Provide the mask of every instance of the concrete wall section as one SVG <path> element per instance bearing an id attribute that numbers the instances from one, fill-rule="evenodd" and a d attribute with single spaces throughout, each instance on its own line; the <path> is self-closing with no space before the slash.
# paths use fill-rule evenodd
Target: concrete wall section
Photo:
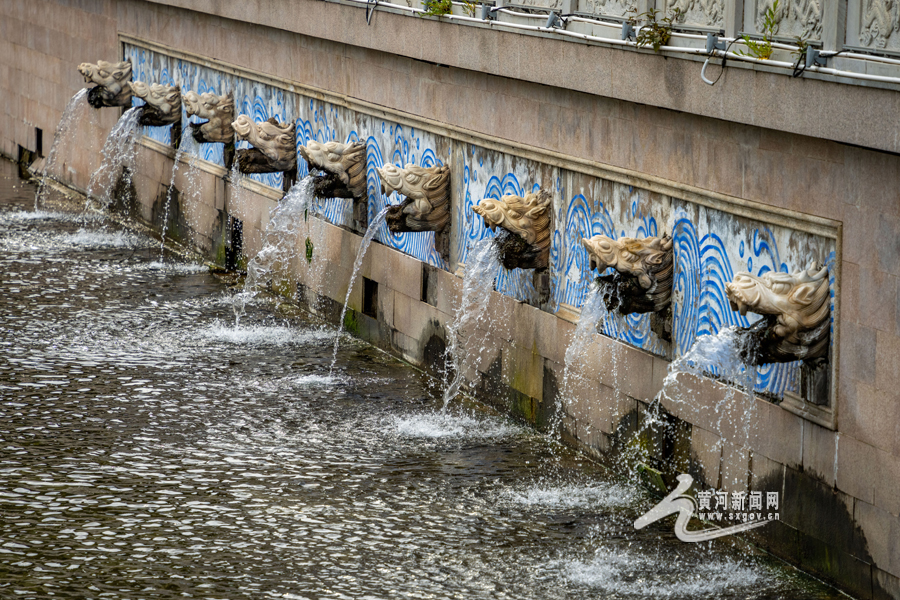
<path id="1" fill-rule="evenodd" d="M 42 131 L 42 152 L 45 157 L 49 153 L 60 118 L 69 99 L 84 86 L 82 77 L 76 69 L 79 62 L 102 59 L 112 61 L 121 55 L 117 33 L 119 4 L 111 0 L 88 0 L 76 3 L 36 2 L 9 0 L 0 5 L 0 97 L 0 152 L 16 158 L 20 147 L 33 152 L 37 151 L 37 128 Z M 59 164 L 55 174 L 82 189 L 86 189 L 92 172 L 99 166 L 98 155 L 106 135 L 119 116 L 112 111 L 100 113 L 84 111 L 76 117 L 71 136 L 83 152 L 70 147 L 64 164 Z"/>
<path id="2" fill-rule="evenodd" d="M 743 69 L 735 62 L 715 88 L 707 85 L 699 78 L 704 56 L 688 60 L 670 60 L 649 50 L 636 51 L 610 45 L 592 45 L 547 32 L 516 32 L 481 23 L 475 26 L 379 11 L 370 26 L 366 24 L 364 4 L 323 3 L 315 0 L 272 0 L 260 3 L 221 3 L 214 0 L 156 0 L 170 9 L 179 8 L 236 22 L 265 26 L 274 31 L 263 44 L 230 47 L 236 40 L 220 34 L 202 41 L 207 47 L 218 42 L 212 55 L 241 64 L 236 55 L 255 58 L 277 56 L 290 32 L 355 48 L 338 58 L 325 41 L 312 44 L 309 49 L 322 54 L 322 62 L 295 61 L 270 70 L 293 68 L 297 81 L 324 80 L 322 88 L 354 94 L 369 81 L 383 78 L 391 67 L 386 63 L 362 79 L 349 79 L 341 75 L 344 60 L 376 51 L 473 72 L 472 81 L 486 84 L 490 78 L 493 89 L 503 94 L 509 89 L 490 75 L 518 82 L 530 82 L 645 105 L 825 139 L 900 151 L 900 137 L 895 119 L 898 97 L 891 91 L 811 79 L 793 80 L 786 68 L 775 74 L 765 64 Z M 136 24 L 150 40 L 172 35 L 175 47 L 189 47 L 193 31 L 191 20 L 163 18 Z M 495 128 L 506 105 L 492 103 L 480 109 L 489 113 L 491 130 Z M 462 97 L 442 100 L 461 108 L 473 106 Z M 409 90 L 427 103 L 428 89 Z M 795 60 L 787 51 L 781 61 Z M 388 89 L 400 89 L 392 83 Z"/>
<path id="3" fill-rule="evenodd" d="M 548 425 L 556 414 L 570 438 L 590 451 L 629 461 L 638 457 L 668 470 L 693 473 L 707 485 L 727 489 L 770 489 L 783 491 L 783 522 L 760 530 L 761 540 L 774 551 L 845 586 L 860 597 L 900 597 L 900 350 L 900 205 L 900 157 L 826 140 L 837 139 L 861 145 L 889 137 L 896 96 L 892 92 L 805 81 L 813 106 L 838 87 L 828 119 L 802 120 L 797 95 L 763 72 L 739 72 L 722 95 L 694 86 L 696 63 L 572 44 L 555 55 L 539 36 L 459 38 L 459 26 L 380 13 L 370 29 L 359 25 L 361 9 L 324 3 L 193 5 L 204 13 L 138 0 L 75 3 L 9 0 L 0 7 L 0 91 L 3 95 L 0 148 L 7 154 L 36 149 L 35 126 L 44 130 L 44 154 L 67 100 L 81 87 L 76 63 L 138 52 L 136 72 L 149 79 L 169 77 L 199 91 L 230 86 L 241 94 L 238 110 L 257 119 L 273 114 L 296 120 L 300 140 L 365 140 L 369 153 L 370 216 L 397 197 L 382 197 L 372 171 L 381 163 L 450 164 L 454 175 L 454 242 L 449 263 L 430 258 L 428 236 L 399 238 L 381 230 L 361 273 L 378 286 L 374 310 L 364 310 L 363 286 L 357 283 L 350 303 L 355 333 L 417 364 L 433 367 L 447 340 L 447 327 L 458 301 L 468 243 L 489 235 L 468 208 L 481 198 L 542 187 L 554 195 L 551 302 L 531 306 L 528 274 L 505 273 L 491 299 L 489 324 L 467 334 L 483 341 L 463 365 L 470 390 L 538 424 Z M 721 283 L 740 270 L 797 270 L 814 260 L 828 263 L 834 279 L 833 399 L 824 418 L 805 404 L 776 403 L 704 377 L 681 375 L 660 395 L 671 357 L 681 354 L 700 335 L 737 322 L 722 300 Z M 589 274 L 577 239 L 590 233 L 639 235 L 672 231 L 679 241 L 680 299 L 674 348 L 661 352 L 640 320 L 606 322 L 580 355 L 567 356 Z M 189 184 L 190 157 L 179 166 L 167 232 L 219 260 L 226 251 L 234 218 L 243 222 L 244 250 L 251 257 L 262 247 L 267 223 L 281 193 L 268 178 L 233 187 L 213 150 L 201 150 L 195 189 Z M 315 259 L 287 266 L 273 286 L 333 320 L 346 293 L 359 237 L 343 228 L 347 206 L 324 201 L 297 234 L 297 244 L 313 243 Z M 161 144 L 166 132 L 147 130 L 135 179 L 135 215 L 161 228 L 175 153 Z M 84 111 L 58 177 L 84 190 L 100 159 L 98 150 L 119 112 Z M 791 385 L 791 373 L 772 369 L 759 379 L 776 399 Z M 647 425 L 660 419 L 673 425 L 665 434 Z M 522 56 L 559 56 L 548 62 L 528 63 Z M 508 40 L 502 60 L 496 42 Z"/>

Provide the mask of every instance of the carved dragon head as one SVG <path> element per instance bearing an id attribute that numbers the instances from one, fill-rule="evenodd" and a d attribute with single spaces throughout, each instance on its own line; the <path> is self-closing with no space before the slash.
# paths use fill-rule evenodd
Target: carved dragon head
<path id="1" fill-rule="evenodd" d="M 673 243 L 670 236 L 638 238 L 621 237 L 617 240 L 601 235 L 596 235 L 590 238 L 582 238 L 582 243 L 587 250 L 590 261 L 590 268 L 602 272 L 611 267 L 622 273 L 633 275 L 637 278 L 642 288 L 649 289 L 653 284 L 654 278 L 653 273 L 664 263 L 667 253 L 671 252 Z"/>
<path id="2" fill-rule="evenodd" d="M 830 314 L 830 291 L 827 267 L 812 263 L 808 269 L 792 273 L 769 272 L 759 277 L 745 272 L 738 273 L 732 282 L 726 283 L 726 293 L 732 309 L 738 311 L 743 315 L 749 311 L 757 314 L 777 316 L 774 333 L 792 343 L 797 340 L 796 334 L 819 326 Z"/>
<path id="3" fill-rule="evenodd" d="M 117 63 L 112 63 L 101 60 L 95 64 L 89 63 L 81 63 L 78 68 L 79 71 L 83 76 L 86 82 L 95 84 L 103 88 L 111 95 L 115 96 L 121 93 L 132 76 L 132 64 L 130 60 Z"/>
<path id="4" fill-rule="evenodd" d="M 146 102 L 146 104 L 152 107 L 162 114 L 169 115 L 176 111 L 180 111 L 181 101 L 181 92 L 179 86 L 168 86 L 156 83 L 150 84 L 138 81 L 129 83 L 133 94 Z"/>
<path id="5" fill-rule="evenodd" d="M 365 145 L 359 142 L 351 143 L 342 143 L 334 141 L 323 143 L 312 140 L 305 146 L 300 146 L 298 150 L 303 158 L 311 167 L 336 175 L 344 185 L 350 185 L 351 177 L 351 171 L 353 167 L 365 162 Z"/>
<path id="6" fill-rule="evenodd" d="M 245 115 L 240 115 L 231 125 L 236 135 L 240 139 L 248 141 L 252 146 L 260 151 L 270 160 L 277 163 L 291 162 L 291 155 L 296 161 L 295 132 L 295 123 L 282 124 L 273 118 L 260 123 L 254 123 L 251 118 Z"/>
<path id="7" fill-rule="evenodd" d="M 527 243 L 532 245 L 544 240 L 544 235 L 549 228 L 549 211 L 551 204 L 551 198 L 550 193 L 540 189 L 537 193 L 526 193 L 524 198 L 512 195 L 503 196 L 498 200 L 486 198 L 472 209 L 483 218 L 486 225 L 493 231 L 498 226 L 523 238 Z"/>
<path id="8" fill-rule="evenodd" d="M 420 218 L 430 213 L 436 203 L 442 203 L 449 199 L 449 188 L 450 170 L 449 166 L 421 167 L 408 163 L 404 169 L 391 164 L 376 169 L 382 182 L 381 189 L 383 194 L 396 191 L 413 201 L 403 211 Z"/>
<path id="9" fill-rule="evenodd" d="M 227 120 L 229 125 L 233 121 L 234 107 L 234 103 L 233 94 L 217 95 L 211 92 L 207 92 L 198 95 L 196 92 L 190 91 L 184 94 L 182 98 L 188 116 L 197 116 L 200 118 L 211 120 L 216 119 Z"/>
<path id="10" fill-rule="evenodd" d="M 233 94 L 217 95 L 211 92 L 200 94 L 193 92 L 187 92 L 181 97 L 188 116 L 197 116 L 208 121 L 198 125 L 203 135 L 202 140 L 209 142 L 231 143 L 234 137 L 234 131 L 231 124 L 234 119 L 234 103 Z"/>

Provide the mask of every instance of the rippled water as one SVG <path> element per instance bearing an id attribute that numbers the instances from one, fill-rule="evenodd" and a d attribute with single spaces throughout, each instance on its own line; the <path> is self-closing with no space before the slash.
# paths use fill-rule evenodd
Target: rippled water
<path id="1" fill-rule="evenodd" d="M 97 220 L 78 220 L 59 202 L 36 214 L 27 212 L 35 191 L 17 181 L 12 165 L 0 162 L 0 555 L 0 598 L 660 598 L 826 598 L 831 592 L 771 561 L 725 543 L 693 546 L 676 541 L 668 520 L 636 533 L 631 523 L 653 503 L 638 489 L 610 479 L 583 458 L 480 406 L 455 403 L 440 414 L 441 399 L 421 375 L 360 342 L 343 344 L 333 376 L 327 375 L 334 332 L 283 305 L 252 303 L 239 328 L 233 326 L 228 284 L 197 266 L 160 261 L 155 242 Z"/>

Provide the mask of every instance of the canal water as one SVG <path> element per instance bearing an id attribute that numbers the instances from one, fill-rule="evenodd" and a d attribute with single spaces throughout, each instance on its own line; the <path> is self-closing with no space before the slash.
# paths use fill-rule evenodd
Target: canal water
<path id="1" fill-rule="evenodd" d="M 422 374 L 359 342 L 342 343 L 333 377 L 328 376 L 334 330 L 289 307 L 260 297 L 235 328 L 230 298 L 235 283 L 172 255 L 161 262 L 159 244 L 93 214 L 81 215 L 82 203 L 52 197 L 35 212 L 33 185 L 19 181 L 13 164 L 0 163 L 0 598 L 381 598 L 544 599 L 567 598 L 832 598 L 835 592 L 734 540 L 690 545 L 674 538 L 672 518 L 636 533 L 632 521 L 655 503 L 637 487 L 614 480 L 582 457 L 480 405 L 453 403 L 440 414 L 441 396 Z"/>

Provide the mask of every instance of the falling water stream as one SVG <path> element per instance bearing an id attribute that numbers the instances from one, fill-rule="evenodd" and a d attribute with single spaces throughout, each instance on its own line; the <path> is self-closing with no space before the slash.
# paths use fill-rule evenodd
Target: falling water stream
<path id="1" fill-rule="evenodd" d="M 298 242 L 298 232 L 302 223 L 308 219 L 308 211 L 312 205 L 313 177 L 307 177 L 294 185 L 272 211 L 266 228 L 263 247 L 248 264 L 247 271 L 242 290 L 234 295 L 232 299 L 235 318 L 235 328 L 240 327 L 240 321 L 246 310 L 246 306 L 259 294 L 260 289 L 288 267 L 292 260 L 296 259 L 301 251 L 301 246 Z"/>
<path id="2" fill-rule="evenodd" d="M 452 379 L 445 387 L 442 410 L 446 409 L 450 401 L 456 397 L 463 383 L 469 366 L 482 348 L 475 349 L 479 335 L 478 328 L 485 327 L 483 323 L 495 281 L 500 271 L 499 253 L 493 239 L 487 238 L 475 243 L 468 253 L 468 261 L 465 268 L 460 303 L 455 310 L 453 319 L 448 329 L 449 344 L 447 348 L 448 367 L 444 372 L 452 374 Z"/>
<path id="3" fill-rule="evenodd" d="M 579 368 L 592 342 L 596 339 L 598 328 L 605 323 L 610 314 L 603 297 L 613 291 L 613 286 L 593 283 L 590 287 L 586 295 L 575 331 L 565 353 L 562 383 L 560 390 L 561 409 L 573 410 L 570 404 L 574 402 L 574 397 L 583 391 L 588 381 Z M 558 411 L 551 423 L 551 431 L 555 434 L 560 433 L 561 415 Z M 613 344 L 613 349 L 611 353 L 612 371 L 615 375 L 618 359 L 617 345 Z"/>
<path id="4" fill-rule="evenodd" d="M 680 393 L 678 382 L 679 375 L 687 373 L 699 377 L 710 374 L 732 384 L 728 386 L 716 410 L 720 420 L 730 414 L 723 408 L 736 402 L 741 402 L 749 409 L 753 406 L 754 391 L 757 375 L 756 368 L 746 364 L 741 355 L 742 346 L 745 342 L 733 326 L 723 329 L 714 335 L 699 336 L 688 352 L 671 363 L 660 394 L 670 401 L 686 405 L 693 405 L 691 396 L 686 397 Z M 745 393 L 739 394 L 735 385 L 743 389 Z"/>
<path id="5" fill-rule="evenodd" d="M 200 265 L 179 263 L 163 270 L 154 265 L 153 240 L 94 220 L 80 232 L 80 207 L 51 191 L 41 212 L 33 211 L 34 186 L 18 180 L 14 164 L 0 161 L 0 419 L 3 465 L 0 476 L 0 597 L 28 600 L 103 598 L 434 598 L 441 599 L 748 598 L 831 599 L 841 596 L 733 539 L 686 545 L 673 538 L 671 518 L 635 532 L 632 522 L 656 501 L 637 487 L 615 479 L 583 457 L 463 396 L 452 400 L 453 417 L 440 421 L 427 418 L 444 404 L 425 376 L 364 343 L 342 345 L 337 355 L 340 380 L 328 380 L 334 331 L 288 305 L 257 301 L 248 306 L 240 328 L 232 327 L 229 284 Z"/>
<path id="6" fill-rule="evenodd" d="M 102 151 L 103 160 L 100 166 L 92 175 L 87 190 L 89 199 L 98 199 L 103 206 L 108 207 L 114 202 L 111 193 L 118 179 L 125 168 L 127 177 L 131 177 L 134 171 L 137 155 L 137 142 L 140 137 L 140 129 L 139 120 L 141 113 L 141 107 L 135 107 L 126 111 L 111 130 L 104 144 Z"/>
<path id="7" fill-rule="evenodd" d="M 334 340 L 334 350 L 333 359 L 329 371 L 329 375 L 333 374 L 337 360 L 339 345 L 350 298 L 357 275 L 366 253 L 380 226 L 385 221 L 389 207 L 384 207 L 374 218 L 369 224 L 367 229 L 360 243 L 356 258 L 353 265 L 347 291 L 338 326 L 338 330 Z"/>
<path id="8" fill-rule="evenodd" d="M 41 172 L 41 180 L 36 192 L 34 208 L 38 210 L 47 193 L 48 176 L 54 175 L 53 171 L 56 169 L 61 154 L 65 157 L 70 149 L 77 130 L 81 114 L 85 110 L 91 110 L 85 99 L 88 93 L 88 88 L 81 88 L 68 102 L 59 121 L 51 147 Z"/>
<path id="9" fill-rule="evenodd" d="M 191 157 L 189 166 L 188 177 L 189 182 L 191 177 L 196 176 L 195 163 L 199 148 L 199 145 L 193 137 L 191 128 L 187 127 L 183 131 L 175 156 L 170 178 L 170 182 L 166 192 L 164 211 L 160 241 L 160 255 L 163 256 L 165 252 L 165 244 L 169 221 L 170 206 L 175 188 L 176 176 L 182 161 L 183 156 L 186 154 Z"/>
<path id="10" fill-rule="evenodd" d="M 758 426 L 754 389 L 757 377 L 757 369 L 745 363 L 741 355 L 741 350 L 746 342 L 735 327 L 727 327 L 712 335 L 699 336 L 687 353 L 673 361 L 670 365 L 659 396 L 660 400 L 677 406 L 681 414 L 692 415 L 709 408 L 696 403 L 693 392 L 683 390 L 679 378 L 683 373 L 699 377 L 711 375 L 727 383 L 719 401 L 711 409 L 714 413 L 713 425 L 716 432 L 733 431 L 740 434 L 723 452 L 721 460 L 727 462 L 736 457 L 728 456 L 727 452 L 738 453 L 747 451 Z M 735 473 L 736 482 L 722 482 L 728 484 L 746 481 L 746 473 Z M 687 420 L 694 422 L 700 420 L 689 416 Z"/>

